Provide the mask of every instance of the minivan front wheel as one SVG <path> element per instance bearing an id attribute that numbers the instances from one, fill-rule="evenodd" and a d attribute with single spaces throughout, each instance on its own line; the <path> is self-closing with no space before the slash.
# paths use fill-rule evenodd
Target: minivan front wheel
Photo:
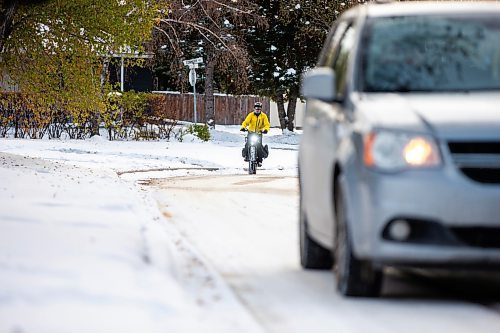
<path id="1" fill-rule="evenodd" d="M 337 228 L 335 245 L 334 250 L 334 258 L 336 265 L 335 270 L 337 289 L 343 296 L 366 297 L 375 297 L 379 296 L 381 290 L 383 274 L 381 270 L 375 268 L 370 261 L 357 259 L 352 249 L 352 238 L 349 233 L 349 229 L 347 219 L 345 198 L 340 187 L 337 186 L 335 194 L 335 207 Z"/>
<path id="2" fill-rule="evenodd" d="M 331 251 L 321 246 L 313 239 L 309 236 L 307 228 L 307 221 L 305 213 L 302 206 L 302 199 L 301 197 L 299 208 L 299 239 L 300 257 L 301 267 L 308 269 L 331 269 L 333 264 Z"/>

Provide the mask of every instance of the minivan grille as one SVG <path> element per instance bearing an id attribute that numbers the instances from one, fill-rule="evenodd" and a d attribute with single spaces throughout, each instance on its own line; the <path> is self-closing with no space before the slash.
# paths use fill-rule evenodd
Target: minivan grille
<path id="1" fill-rule="evenodd" d="M 500 184 L 500 141 L 490 141 L 486 142 L 449 142 L 448 146 L 450 150 L 452 158 L 456 166 L 461 170 L 464 175 L 473 180 L 481 183 Z"/>
<path id="2" fill-rule="evenodd" d="M 454 235 L 461 241 L 469 246 L 487 248 L 500 248 L 500 228 L 486 227 L 481 228 L 479 227 L 456 227 L 454 228 L 450 228 Z"/>
<path id="3" fill-rule="evenodd" d="M 490 142 L 449 142 L 450 150 L 452 154 L 500 154 L 500 141 L 496 142 Z"/>

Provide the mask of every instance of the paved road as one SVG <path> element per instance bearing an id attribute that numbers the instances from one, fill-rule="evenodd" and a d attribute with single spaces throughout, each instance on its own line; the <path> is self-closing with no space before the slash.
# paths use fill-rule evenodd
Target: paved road
<path id="1" fill-rule="evenodd" d="M 257 322 L 268 332 L 284 333 L 301 332 L 336 332 L 340 333 L 363 332 L 429 333 L 434 332 L 473 333 L 500 332 L 500 283 L 498 278 L 464 277 L 422 278 L 389 270 L 381 299 L 343 299 L 335 293 L 332 271 L 302 271 L 298 261 L 297 218 L 298 191 L 296 178 L 276 175 L 234 175 L 228 176 L 191 177 L 154 180 L 148 184 L 160 189 L 159 204 L 164 213 L 187 240 L 192 243 L 224 278 Z M 175 207 L 191 207 L 180 210 Z"/>

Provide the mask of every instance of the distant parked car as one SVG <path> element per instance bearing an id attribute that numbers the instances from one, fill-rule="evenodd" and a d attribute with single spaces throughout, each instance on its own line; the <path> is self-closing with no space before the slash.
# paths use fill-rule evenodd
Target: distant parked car
<path id="1" fill-rule="evenodd" d="M 302 90 L 307 102 L 299 155 L 300 201 L 300 247 L 301 263 L 304 268 L 329 269 L 335 264 L 337 289 L 345 296 L 377 296 L 380 292 L 384 266 L 394 266 L 450 268 L 454 266 L 479 268 L 500 267 L 500 3 L 448 2 L 400 2 L 394 3 L 361 5 L 346 12 L 336 21 L 328 36 L 316 67 L 304 75 Z"/>

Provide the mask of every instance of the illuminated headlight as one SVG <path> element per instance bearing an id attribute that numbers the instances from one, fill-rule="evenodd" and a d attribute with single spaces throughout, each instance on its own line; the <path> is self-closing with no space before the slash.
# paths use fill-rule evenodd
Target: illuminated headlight
<path id="1" fill-rule="evenodd" d="M 254 145 L 259 141 L 259 137 L 256 135 L 252 135 L 250 138 L 250 142 L 253 146 Z"/>
<path id="2" fill-rule="evenodd" d="M 366 166 L 389 170 L 393 170 L 413 168 L 420 168 L 435 167 L 441 164 L 440 154 L 437 146 L 434 140 L 430 137 L 423 135 L 414 135 L 385 131 L 371 133 L 364 137 L 364 162 Z"/>

